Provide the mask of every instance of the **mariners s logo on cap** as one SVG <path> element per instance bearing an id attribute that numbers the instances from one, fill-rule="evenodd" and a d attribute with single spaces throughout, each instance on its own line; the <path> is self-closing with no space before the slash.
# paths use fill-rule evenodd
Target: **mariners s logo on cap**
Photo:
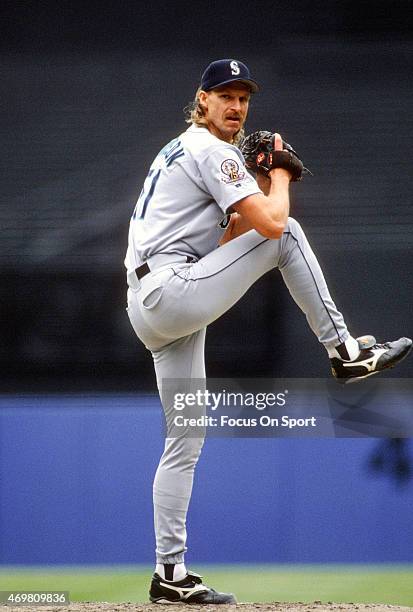
<path id="1" fill-rule="evenodd" d="M 234 75 L 238 75 L 240 74 L 240 70 L 237 60 L 236 62 L 235 60 L 230 63 L 231 69 L 231 73 Z"/>
<path id="2" fill-rule="evenodd" d="M 222 59 L 211 62 L 202 74 L 200 88 L 205 91 L 208 91 L 217 87 L 237 81 L 247 85 L 252 93 L 258 91 L 258 85 L 254 79 L 252 78 L 248 67 L 241 61 L 233 59 Z"/>

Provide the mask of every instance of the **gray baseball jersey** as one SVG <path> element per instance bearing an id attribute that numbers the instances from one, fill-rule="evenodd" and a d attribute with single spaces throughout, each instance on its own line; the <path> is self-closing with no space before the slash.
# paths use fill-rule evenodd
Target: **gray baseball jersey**
<path id="1" fill-rule="evenodd" d="M 167 253 L 193 256 L 198 260 L 216 248 L 225 227 L 225 216 L 232 204 L 247 196 L 260 191 L 255 179 L 248 173 L 241 153 L 237 147 L 219 140 L 205 128 L 193 125 L 164 147 L 156 157 L 152 164 L 137 202 L 130 224 L 128 249 L 125 264 L 129 272 L 134 270 L 154 254 Z"/>
<path id="2" fill-rule="evenodd" d="M 170 400 L 174 388 L 166 393 L 162 382 L 166 379 L 205 379 L 204 348 L 206 327 L 234 305 L 257 279 L 269 270 L 278 267 L 293 298 L 305 314 L 310 327 L 327 349 L 347 340 L 349 334 L 342 316 L 331 298 L 320 267 L 301 227 L 294 219 L 290 219 L 280 240 L 270 240 L 252 230 L 216 248 L 223 231 L 222 220 L 235 202 L 260 191 L 256 182 L 247 172 L 239 149 L 216 138 L 205 128 L 192 126 L 162 150 L 151 167 L 131 220 L 127 255 L 125 261 L 128 272 L 128 314 L 135 333 L 152 353 L 159 390 L 168 426 L 165 448 L 155 476 L 153 491 L 157 563 L 182 563 L 186 549 L 186 517 L 192 489 L 194 471 L 204 439 L 188 435 L 185 429 L 172 427 L 174 410 Z M 139 280 L 134 270 L 146 261 L 150 271 Z M 187 255 L 194 255 L 197 262 L 187 263 Z"/>

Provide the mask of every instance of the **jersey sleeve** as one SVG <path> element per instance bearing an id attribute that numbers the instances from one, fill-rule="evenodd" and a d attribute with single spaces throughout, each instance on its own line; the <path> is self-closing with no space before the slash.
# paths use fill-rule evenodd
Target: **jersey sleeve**
<path id="1" fill-rule="evenodd" d="M 226 213 L 232 204 L 252 194 L 261 192 L 256 181 L 249 173 L 244 164 L 242 156 L 235 148 L 228 145 L 229 146 L 214 147 L 207 155 L 199 165 L 199 169 L 203 180 L 208 190 L 213 198 L 224 213 Z"/>

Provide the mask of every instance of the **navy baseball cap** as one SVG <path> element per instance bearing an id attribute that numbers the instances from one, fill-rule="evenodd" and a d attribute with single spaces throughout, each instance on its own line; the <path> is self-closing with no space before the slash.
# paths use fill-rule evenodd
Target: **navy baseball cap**
<path id="1" fill-rule="evenodd" d="M 251 77 L 248 67 L 242 61 L 231 59 L 222 59 L 211 62 L 202 74 L 200 87 L 202 90 L 207 91 L 226 84 L 238 81 L 244 83 L 250 88 L 251 92 L 257 92 L 259 88 L 256 82 Z"/>

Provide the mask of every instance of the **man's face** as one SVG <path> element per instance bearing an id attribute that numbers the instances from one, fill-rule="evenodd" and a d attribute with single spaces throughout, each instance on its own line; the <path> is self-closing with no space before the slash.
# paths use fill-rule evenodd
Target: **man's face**
<path id="1" fill-rule="evenodd" d="M 232 142 L 234 137 L 240 130 L 243 126 L 247 116 L 250 96 L 250 92 L 248 88 L 241 83 L 235 82 L 207 92 L 201 91 L 199 94 L 199 100 L 205 111 L 205 116 L 210 132 L 222 140 L 228 142 Z"/>

